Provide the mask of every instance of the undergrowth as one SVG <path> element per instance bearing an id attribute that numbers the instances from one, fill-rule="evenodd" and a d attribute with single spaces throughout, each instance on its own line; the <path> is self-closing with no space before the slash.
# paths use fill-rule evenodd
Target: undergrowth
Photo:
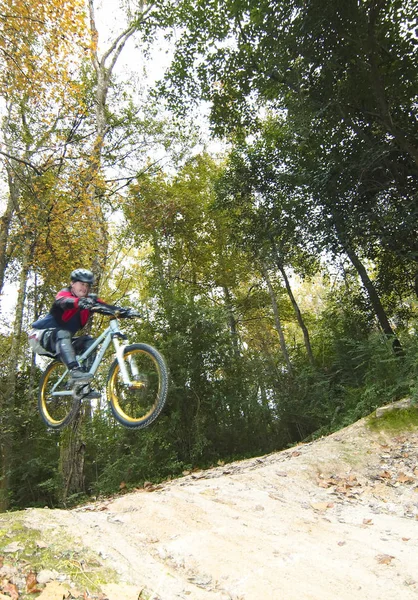
<path id="1" fill-rule="evenodd" d="M 389 411 L 381 417 L 377 418 L 373 415 L 370 416 L 367 422 L 370 429 L 374 431 L 381 431 L 383 430 L 391 432 L 411 431 L 417 429 L 418 429 L 418 407 L 410 407 L 412 408 L 398 410 L 396 409 Z"/>
<path id="2" fill-rule="evenodd" d="M 27 526 L 21 516 L 14 513 L 10 513 L 0 518 L 0 553 L 4 558 L 4 563 L 16 569 L 23 581 L 30 571 L 37 573 L 43 570 L 55 571 L 61 582 L 65 587 L 74 586 L 93 593 L 100 591 L 100 584 L 118 581 L 117 573 L 108 568 L 105 569 L 94 553 L 88 550 L 74 539 L 57 532 L 49 528 L 43 531 Z M 24 600 L 35 597 L 33 593 L 28 593 L 23 589 L 19 589 L 19 599 Z M 12 544 L 14 544 L 14 551 L 12 551 Z"/>

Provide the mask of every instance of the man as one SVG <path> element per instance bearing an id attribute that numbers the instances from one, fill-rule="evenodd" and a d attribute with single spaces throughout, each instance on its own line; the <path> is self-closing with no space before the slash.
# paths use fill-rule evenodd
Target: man
<path id="1" fill-rule="evenodd" d="M 94 282 L 94 276 L 92 272 L 83 268 L 73 270 L 70 276 L 71 282 L 69 286 L 58 292 L 49 313 L 32 324 L 33 328 L 29 334 L 29 343 L 34 352 L 58 357 L 69 369 L 73 383 L 89 383 L 93 376 L 81 368 L 76 359 L 76 352 L 80 354 L 84 351 L 95 341 L 89 334 L 73 338 L 74 334 L 81 330 L 86 324 L 90 316 L 90 310 L 95 304 L 99 303 L 112 308 L 122 310 L 128 310 L 106 304 L 94 295 L 89 294 L 91 287 Z"/>

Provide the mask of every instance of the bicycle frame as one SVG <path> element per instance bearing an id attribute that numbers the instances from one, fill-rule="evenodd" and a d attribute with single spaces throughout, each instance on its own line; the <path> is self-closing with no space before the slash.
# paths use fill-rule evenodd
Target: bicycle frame
<path id="1" fill-rule="evenodd" d="M 125 349 L 128 344 L 127 338 L 120 330 L 118 322 L 116 318 L 112 318 L 108 326 L 85 352 L 77 356 L 77 361 L 82 362 L 92 354 L 97 347 L 102 345 L 89 371 L 94 376 L 96 373 L 105 353 L 112 341 L 114 346 L 116 357 L 118 361 L 124 385 L 131 386 L 132 382 L 130 378 L 123 358 Z M 56 390 L 65 379 L 69 371 L 67 368 L 63 374 L 56 383 L 51 391 L 51 396 L 73 395 L 73 390 Z M 133 376 L 138 376 L 138 369 L 130 356 L 130 364 Z M 124 343 L 120 343 L 119 338 L 124 339 Z"/>
<path id="2" fill-rule="evenodd" d="M 131 343 L 119 326 L 119 319 L 128 318 L 142 318 L 141 314 L 134 309 L 117 308 L 103 303 L 103 306 L 92 307 L 91 311 L 110 317 L 108 325 L 96 339 L 89 339 L 90 346 L 83 352 L 76 355 L 81 367 L 90 362 L 88 382 L 75 381 L 67 367 L 60 361 L 51 362 L 44 371 L 39 384 L 38 409 L 43 422 L 53 430 L 60 430 L 67 426 L 77 417 L 85 399 L 92 401 L 97 398 L 99 403 L 91 402 L 92 410 L 102 410 L 105 395 L 108 407 L 118 423 L 130 429 L 142 429 L 149 426 L 160 414 L 166 402 L 169 382 L 168 370 L 164 357 L 152 346 L 146 343 Z M 89 386 L 100 368 L 101 373 L 97 380 L 97 391 Z M 111 355 L 104 359 L 105 353 L 113 343 Z"/>

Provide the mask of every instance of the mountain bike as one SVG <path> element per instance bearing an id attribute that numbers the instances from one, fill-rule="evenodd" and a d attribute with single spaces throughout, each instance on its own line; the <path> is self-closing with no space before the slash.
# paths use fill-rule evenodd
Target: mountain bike
<path id="1" fill-rule="evenodd" d="M 166 402 L 168 387 L 168 370 L 164 359 L 160 353 L 150 345 L 142 343 L 129 344 L 127 337 L 120 329 L 119 320 L 123 318 L 137 318 L 141 316 L 137 311 L 130 309 L 119 311 L 99 304 L 93 307 L 90 311 L 110 317 L 109 325 L 86 351 L 77 357 L 80 366 L 93 375 L 92 381 L 88 384 L 75 384 L 71 381 L 69 370 L 60 360 L 53 360 L 43 372 L 39 386 L 38 409 L 43 420 L 49 428 L 56 430 L 62 429 L 74 420 L 84 401 L 90 401 L 88 396 L 101 398 L 104 392 L 92 393 L 91 386 L 107 350 L 112 343 L 115 357 L 108 370 L 106 388 L 108 404 L 115 419 L 125 427 L 141 429 L 147 427 L 159 416 Z"/>

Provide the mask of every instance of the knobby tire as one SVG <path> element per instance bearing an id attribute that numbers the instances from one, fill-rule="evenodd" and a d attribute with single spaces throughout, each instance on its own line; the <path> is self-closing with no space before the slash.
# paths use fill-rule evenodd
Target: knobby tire
<path id="1" fill-rule="evenodd" d="M 110 367 L 107 384 L 107 395 L 111 410 L 115 419 L 125 427 L 141 429 L 147 427 L 159 416 L 166 402 L 168 389 L 168 370 L 164 358 L 154 347 L 140 343 L 127 346 L 124 351 L 124 361 L 134 385 L 128 387 L 123 384 L 119 363 L 116 359 Z M 140 373 L 135 377 L 132 372 L 130 362 L 133 358 Z"/>
<path id="2" fill-rule="evenodd" d="M 65 396 L 52 396 L 50 392 L 52 387 L 65 371 L 66 367 L 59 361 L 53 361 L 47 367 L 42 375 L 39 387 L 38 404 L 38 409 L 42 419 L 49 428 L 59 430 L 65 427 L 75 418 L 80 406 L 80 401 L 71 395 Z M 72 389 L 67 376 L 60 385 L 60 389 Z"/>

